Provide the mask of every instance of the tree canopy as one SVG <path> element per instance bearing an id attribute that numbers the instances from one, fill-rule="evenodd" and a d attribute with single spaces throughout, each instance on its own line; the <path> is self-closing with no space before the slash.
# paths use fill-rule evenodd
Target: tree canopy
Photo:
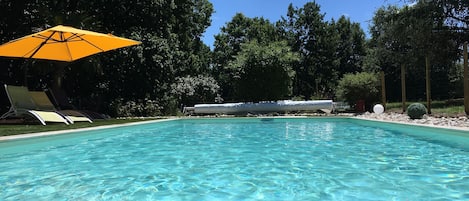
<path id="1" fill-rule="evenodd" d="M 370 34 L 368 38 L 357 23 L 344 16 L 334 19 L 326 20 L 319 4 L 311 1 L 300 7 L 294 7 L 291 3 L 285 10 L 285 15 L 276 23 L 262 17 L 251 18 L 239 13 L 223 26 L 215 37 L 213 51 L 201 39 L 202 35 L 210 25 L 214 9 L 209 0 L 132 0 L 128 1 L 106 0 L 86 1 L 82 0 L 70 1 L 46 0 L 42 1 L 24 0 L 1 0 L 0 5 L 0 42 L 2 43 L 60 24 L 121 36 L 141 41 L 141 45 L 95 55 L 70 63 L 22 59 L 0 58 L 0 83 L 5 84 L 21 85 L 24 81 L 24 70 L 28 69 L 26 78 L 30 89 L 38 90 L 50 87 L 57 72 L 63 72 L 63 87 L 75 105 L 82 108 L 94 109 L 114 115 L 142 115 L 175 114 L 181 106 L 199 103 L 245 101 L 273 101 L 281 99 L 338 99 L 346 75 L 384 71 L 386 75 L 388 100 L 400 100 L 400 65 L 406 65 L 408 72 L 409 98 L 417 100 L 424 97 L 424 74 L 425 58 L 431 58 L 431 71 L 433 94 L 438 99 L 461 97 L 462 67 L 460 62 L 462 42 L 469 40 L 469 2 L 461 0 L 402 0 L 416 4 L 402 7 L 390 6 L 377 9 L 370 25 Z M 7 110 L 8 100 L 3 95 L 1 110 Z M 356 83 L 364 83 L 358 75 Z"/>

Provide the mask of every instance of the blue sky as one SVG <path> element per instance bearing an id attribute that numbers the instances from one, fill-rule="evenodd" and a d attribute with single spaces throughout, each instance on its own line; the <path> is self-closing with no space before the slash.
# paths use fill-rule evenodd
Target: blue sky
<path id="1" fill-rule="evenodd" d="M 227 22 L 231 21 L 232 17 L 237 13 L 242 13 L 248 17 L 263 17 L 270 20 L 273 23 L 279 20 L 282 16 L 286 16 L 288 6 L 291 2 L 296 7 L 300 8 L 305 4 L 312 1 L 304 0 L 208 0 L 213 4 L 215 12 L 212 15 L 212 24 L 206 31 L 202 39 L 204 43 L 212 47 L 214 42 L 214 35 L 220 33 L 220 28 L 224 26 Z M 360 23 L 363 30 L 368 34 L 368 26 L 376 10 L 382 6 L 391 4 L 393 5 L 402 4 L 403 0 L 315 0 L 321 7 L 321 13 L 326 13 L 325 20 L 329 22 L 331 18 L 337 19 L 343 15 L 350 17 L 351 21 Z"/>

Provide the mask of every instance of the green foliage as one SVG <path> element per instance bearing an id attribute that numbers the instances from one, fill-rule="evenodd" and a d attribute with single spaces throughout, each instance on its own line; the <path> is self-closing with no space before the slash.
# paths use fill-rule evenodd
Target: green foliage
<path id="1" fill-rule="evenodd" d="M 427 113 L 427 109 L 426 108 L 423 104 L 419 103 L 412 103 L 407 109 L 407 113 L 410 118 L 413 119 L 420 119 L 424 116 L 423 115 Z"/>
<path id="2" fill-rule="evenodd" d="M 469 18 L 466 16 L 469 16 L 469 1 L 465 0 L 439 0 L 425 1 L 421 2 L 418 0 L 409 0 L 407 1 L 422 4 L 429 6 L 433 6 L 437 8 L 440 8 L 439 12 L 440 16 L 439 18 L 433 18 L 441 21 L 445 21 L 445 26 L 448 26 L 452 31 L 456 39 L 461 40 L 460 42 L 464 42 L 469 35 L 468 28 L 469 22 Z"/>
<path id="3" fill-rule="evenodd" d="M 235 73 L 232 68 L 228 68 L 229 63 L 234 61 L 236 56 L 242 51 L 242 45 L 251 41 L 256 41 L 260 44 L 267 44 L 278 41 L 280 40 L 280 36 L 277 32 L 276 27 L 267 20 L 262 17 L 258 18 L 249 18 L 238 12 L 231 21 L 221 28 L 221 33 L 216 35 L 213 53 L 213 75 L 217 80 L 222 90 L 222 98 L 231 101 L 235 100 L 235 86 L 232 80 Z"/>
<path id="4" fill-rule="evenodd" d="M 386 71 L 387 98 L 391 100 L 400 100 L 400 65 L 405 64 L 408 70 L 407 89 L 409 99 L 421 99 L 424 95 L 424 70 L 426 56 L 430 57 L 433 97 L 437 99 L 461 97 L 461 65 L 457 62 L 460 56 L 459 44 L 469 37 L 468 22 L 469 1 L 453 0 L 434 0 L 430 3 L 414 0 L 417 4 L 411 7 L 384 7 L 377 10 L 370 26 L 371 38 L 365 46 L 364 34 L 358 24 L 343 16 L 336 20 L 326 21 L 319 5 L 315 2 L 308 2 L 302 7 L 297 8 L 290 5 L 287 9 L 286 16 L 274 24 L 261 17 L 248 18 L 239 12 L 220 31 L 216 38 L 213 52 L 199 39 L 210 24 L 214 6 L 207 0 L 180 0 L 176 1 L 156 0 L 133 0 L 129 1 L 107 0 L 66 0 L 62 1 L 54 0 L 1 0 L 0 5 L 0 42 L 5 42 L 59 24 L 74 26 L 78 28 L 107 33 L 142 41 L 141 45 L 100 54 L 65 65 L 52 62 L 32 61 L 26 63 L 19 59 L 1 59 L 0 64 L 4 69 L 0 72 L 1 83 L 22 85 L 25 67 L 29 67 L 28 76 L 29 88 L 37 90 L 52 86 L 52 77 L 57 69 L 63 68 L 65 75 L 62 86 L 73 100 L 81 105 L 89 97 L 95 98 L 95 105 L 114 105 L 108 110 L 117 114 L 117 108 L 123 108 L 120 114 L 143 115 L 140 108 L 149 107 L 149 116 L 157 113 L 176 114 L 182 104 L 213 101 L 215 95 L 214 91 L 219 85 L 221 96 L 227 101 L 280 99 L 289 97 L 331 97 L 344 91 L 335 92 L 340 78 L 349 73 Z M 0 105 L 8 105 L 7 97 L 2 98 Z M 215 82 L 206 75 L 213 75 Z M 148 104 L 146 100 L 155 101 Z"/>
<path id="5" fill-rule="evenodd" d="M 305 97 L 303 96 L 295 96 L 290 99 L 293 101 L 305 101 Z"/>
<path id="6" fill-rule="evenodd" d="M 337 70 L 340 78 L 344 75 L 342 74 L 361 72 L 363 63 L 363 59 L 366 54 L 365 41 L 365 34 L 360 27 L 359 23 L 352 23 L 349 18 L 344 17 L 346 16 L 341 16 L 337 22 L 332 21 L 331 26 L 335 32 L 338 41 L 336 45 L 336 56 L 338 59 Z"/>
<path id="7" fill-rule="evenodd" d="M 273 42 L 267 45 L 258 43 L 257 41 L 242 44 L 242 51 L 236 56 L 236 60 L 229 64 L 229 68 L 235 72 L 235 89 L 238 100 L 251 101 L 260 101 L 277 100 L 285 98 L 291 95 L 291 81 L 294 75 L 294 71 L 292 69 L 292 64 L 298 59 L 297 55 L 291 52 L 286 42 Z"/>
<path id="8" fill-rule="evenodd" d="M 365 61 L 364 68 L 368 71 L 378 71 L 382 70 L 386 73 L 387 89 L 387 97 L 391 100 L 399 100 L 401 96 L 400 91 L 400 81 L 401 83 L 400 70 L 401 66 L 405 65 L 407 72 L 407 98 L 412 99 L 421 99 L 425 97 L 425 58 L 429 58 L 430 64 L 430 69 L 432 84 L 432 98 L 441 99 L 452 98 L 453 91 L 457 91 L 460 87 L 450 84 L 455 76 L 450 73 L 456 68 L 455 61 L 459 60 L 457 38 L 448 25 L 444 16 L 444 12 L 445 8 L 432 3 L 430 4 L 421 1 L 412 7 L 406 6 L 401 8 L 393 7 L 380 8 L 376 12 L 370 30 L 372 37 L 369 43 L 370 44 L 369 57 Z"/>
<path id="9" fill-rule="evenodd" d="M 279 30 L 289 43 L 293 51 L 300 55 L 300 61 L 294 65 L 295 76 L 293 92 L 295 96 L 314 97 L 332 97 L 336 87 L 338 80 L 343 74 L 350 73 L 360 72 L 365 52 L 365 35 L 358 23 L 352 23 L 349 18 L 343 16 L 337 21 L 326 22 L 324 19 L 325 14 L 321 13 L 320 6 L 315 2 L 309 2 L 300 8 L 294 8 L 291 3 L 288 9 L 287 16 L 277 23 Z"/>
<path id="10" fill-rule="evenodd" d="M 178 102 L 177 98 L 167 94 L 166 96 L 165 94 L 161 100 L 161 104 L 166 106 L 162 109 L 163 114 L 170 115 L 178 115 L 180 114 L 182 109 L 182 105 L 179 105 Z"/>
<path id="11" fill-rule="evenodd" d="M 171 90 L 170 86 L 177 77 L 210 73 L 210 48 L 201 41 L 202 35 L 211 22 L 210 18 L 213 11 L 213 5 L 207 0 L 180 0 L 176 1 L 156 0 L 149 1 L 145 0 L 119 1 L 115 0 L 75 1 L 67 0 L 63 1 L 53 0 L 35 1 L 31 0 L 21 1 L 0 1 L 1 14 L 0 23 L 1 42 L 5 42 L 58 24 L 62 24 L 104 33 L 108 33 L 141 41 L 141 45 L 117 50 L 85 58 L 80 61 L 66 64 L 63 86 L 72 98 L 79 100 L 89 96 L 100 97 L 100 104 L 107 105 L 118 102 L 131 113 L 140 113 L 137 108 L 144 108 L 148 103 L 140 100 L 148 99 L 158 101 L 162 107 L 173 108 L 164 111 L 175 111 L 178 107 L 167 97 Z M 1 61 L 1 66 L 8 66 L 4 74 L 0 74 L 1 80 L 11 84 L 23 83 L 22 76 L 21 62 L 7 61 Z M 29 88 L 39 89 L 52 85 L 47 77 L 35 71 L 29 71 Z"/>
<path id="12" fill-rule="evenodd" d="M 122 99 L 115 99 L 111 104 L 111 106 L 114 110 L 116 116 L 119 117 L 147 117 L 158 116 L 162 114 L 161 110 L 164 109 L 160 106 L 159 106 L 158 102 L 154 100 L 146 99 L 134 101 L 133 100 L 124 102 Z"/>
<path id="13" fill-rule="evenodd" d="M 213 11 L 213 7 L 207 0 L 199 1 L 192 0 L 172 1 L 149 1 L 140 0 L 128 2 L 115 1 L 116 5 L 110 6 L 108 1 L 93 1 L 94 7 L 99 8 L 95 15 L 103 17 L 103 26 L 116 30 L 121 30 L 138 40 L 142 41 L 142 45 L 132 48 L 121 49 L 127 56 L 115 55 L 103 59 L 105 64 L 103 73 L 104 81 L 100 84 L 108 88 L 106 96 L 111 100 L 121 98 L 134 101 L 146 98 L 157 100 L 165 107 L 173 107 L 167 97 L 171 90 L 170 86 L 177 77 L 207 73 L 210 65 L 210 49 L 201 42 L 200 38 L 205 29 L 210 25 L 210 16 Z M 112 18 L 107 17 L 112 14 Z"/>
<path id="14" fill-rule="evenodd" d="M 326 94 L 330 93 L 335 85 L 334 81 L 338 80 L 337 64 L 338 60 L 335 54 L 336 46 L 338 42 L 334 29 L 328 23 L 324 21 L 324 14 L 320 12 L 320 6 L 315 2 L 308 2 L 301 8 L 295 8 L 290 4 L 288 9 L 287 18 L 278 23 L 287 39 L 293 51 L 300 54 L 300 60 L 293 66 L 296 73 L 294 88 L 294 95 L 301 95 L 307 97 L 311 97 L 314 93 Z"/>
<path id="15" fill-rule="evenodd" d="M 336 95 L 337 95 L 339 99 L 347 101 L 350 105 L 354 105 L 358 100 L 364 100 L 367 105 L 369 105 L 378 100 L 379 96 L 379 82 L 378 77 L 375 73 L 361 72 L 363 73 L 349 74 L 345 74 L 343 78 L 339 82 Z"/>

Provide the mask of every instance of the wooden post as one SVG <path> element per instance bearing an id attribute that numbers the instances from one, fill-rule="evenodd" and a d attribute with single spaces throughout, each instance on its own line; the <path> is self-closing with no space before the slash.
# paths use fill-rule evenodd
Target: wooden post
<path id="1" fill-rule="evenodd" d="M 430 73 L 430 64 L 428 54 L 425 58 L 426 68 L 426 88 L 427 106 L 428 114 L 431 114 L 431 90 Z"/>
<path id="2" fill-rule="evenodd" d="M 402 110 L 404 114 L 406 111 L 406 73 L 405 66 L 403 63 L 401 66 L 401 86 L 402 102 Z"/>
<path id="3" fill-rule="evenodd" d="M 385 75 L 384 71 L 382 71 L 380 72 L 381 76 L 381 91 L 382 99 L 381 101 L 384 108 L 386 108 L 386 92 L 385 79 Z"/>
<path id="4" fill-rule="evenodd" d="M 464 73 L 463 77 L 464 81 L 464 101 L 465 111 L 466 115 L 469 115 L 469 78 L 468 59 L 468 50 L 467 45 L 468 47 L 468 43 L 467 40 L 464 44 L 463 49 L 464 60 L 464 64 L 463 69 L 464 67 Z"/>

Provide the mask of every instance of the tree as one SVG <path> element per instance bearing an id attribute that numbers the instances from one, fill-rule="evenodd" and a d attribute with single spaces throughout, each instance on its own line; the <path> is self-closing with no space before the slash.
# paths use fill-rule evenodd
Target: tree
<path id="1" fill-rule="evenodd" d="M 241 52 L 236 56 L 234 61 L 230 62 L 229 66 L 235 73 L 235 90 L 238 100 L 249 101 L 266 101 L 279 100 L 287 97 L 291 95 L 292 83 L 291 81 L 294 75 L 294 71 L 292 69 L 292 64 L 298 59 L 297 55 L 292 52 L 291 51 L 286 42 L 274 42 L 267 44 L 260 43 L 254 40 L 250 42 L 242 44 Z"/>
<path id="2" fill-rule="evenodd" d="M 457 59 L 457 42 L 447 28 L 441 15 L 442 12 L 440 8 L 430 4 L 419 3 L 411 7 L 407 6 L 402 8 L 393 7 L 383 8 L 379 9 L 376 13 L 371 28 L 372 38 L 370 42 L 373 54 L 377 57 L 374 65 L 367 61 L 367 66 L 373 65 L 378 66 L 386 72 L 389 83 L 386 85 L 391 87 L 391 93 L 387 93 L 391 99 L 400 99 L 399 90 L 399 70 L 401 65 L 405 65 L 413 79 L 409 79 L 408 86 L 413 86 L 407 89 L 411 99 L 421 99 L 425 94 L 425 58 L 431 58 L 431 77 L 439 80 L 432 84 L 433 91 L 440 91 L 440 93 L 435 93 L 434 97 L 439 99 L 444 98 L 448 98 L 448 93 L 443 92 L 449 90 L 450 69 L 454 67 L 454 63 Z"/>
<path id="3" fill-rule="evenodd" d="M 404 2 L 414 3 L 418 4 L 422 4 L 440 9 L 438 11 L 439 18 L 435 18 L 435 20 L 444 22 L 445 26 L 449 29 L 450 32 L 455 33 L 456 38 L 460 43 L 464 42 L 468 40 L 469 34 L 469 1 L 463 0 L 423 0 L 425 1 L 419 0 L 404 0 Z M 434 31 L 438 31 L 437 27 Z"/>
<path id="4" fill-rule="evenodd" d="M 295 66 L 294 70 L 296 73 L 294 88 L 294 95 L 301 96 L 309 98 L 313 95 L 320 96 L 332 96 L 332 90 L 336 84 L 333 81 L 338 79 L 337 64 L 337 60 L 335 54 L 337 42 L 337 38 L 330 26 L 324 20 L 324 14 L 320 13 L 320 6 L 314 2 L 308 2 L 301 8 L 295 8 L 290 4 L 288 9 L 287 18 L 283 18 L 277 25 L 286 32 L 282 33 L 287 39 L 293 51 L 300 53 L 300 61 Z"/>
<path id="5" fill-rule="evenodd" d="M 248 43 L 255 40 L 260 44 L 267 44 L 273 42 L 279 41 L 280 37 L 276 28 L 270 21 L 263 18 L 249 18 L 238 12 L 231 21 L 221 28 L 221 33 L 215 36 L 215 41 L 213 55 L 213 69 L 214 77 L 216 78 L 222 89 L 222 96 L 224 100 L 232 101 L 235 100 L 234 84 L 231 79 L 234 75 L 234 69 L 228 67 L 229 63 L 233 61 L 236 56 L 242 51 L 242 46 L 244 43 Z"/>
<path id="6" fill-rule="evenodd" d="M 213 5 L 207 0 L 181 0 L 175 1 L 155 0 L 151 1 L 141 0 L 119 1 L 115 0 L 77 1 L 66 0 L 62 1 L 54 0 L 34 1 L 30 0 L 10 1 L 0 1 L 0 5 L 6 16 L 0 20 L 1 41 L 7 41 L 56 24 L 62 24 L 105 33 L 109 33 L 142 41 L 141 45 L 96 55 L 79 61 L 68 64 L 65 68 L 64 88 L 72 93 L 68 94 L 78 99 L 91 96 L 96 97 L 101 97 L 101 102 L 108 106 L 115 100 L 121 100 L 125 102 L 136 100 L 156 100 L 166 108 L 174 108 L 176 97 L 171 97 L 170 88 L 176 77 L 182 77 L 189 75 L 208 74 L 210 70 L 210 49 L 200 39 L 204 31 L 211 24 L 210 17 L 213 11 Z M 49 85 L 48 81 L 37 79 L 39 71 L 30 73 L 34 87 L 41 88 Z M 12 71 L 5 74 L 9 83 L 15 82 L 15 77 L 20 77 L 16 71 Z M 12 67 L 12 62 L 7 65 Z M 83 80 L 88 81 L 84 85 Z"/>
<path id="7" fill-rule="evenodd" d="M 135 99 L 144 99 L 157 100 L 166 108 L 177 108 L 175 98 L 171 96 L 171 91 L 170 87 L 176 78 L 190 74 L 207 73 L 209 66 L 209 48 L 201 42 L 200 38 L 205 29 L 210 25 L 210 17 L 214 7 L 207 0 L 199 1 L 192 0 L 172 1 L 157 0 L 153 1 L 136 0 L 128 1 L 89 1 L 90 8 L 95 8 L 90 11 L 99 21 L 96 26 L 106 32 L 110 31 L 142 41 L 142 45 L 129 49 L 120 50 L 126 55 L 114 55 L 100 58 L 103 70 L 102 79 L 97 83 L 102 93 L 106 95 L 108 101 L 121 98 L 125 101 Z"/>
<path id="8" fill-rule="evenodd" d="M 378 76 L 373 73 L 364 72 L 360 73 L 350 74 L 345 74 L 343 78 L 339 82 L 338 86 L 337 95 L 339 99 L 347 101 L 350 105 L 354 105 L 357 101 L 361 100 L 365 101 L 367 108 L 369 109 L 371 105 L 375 102 L 379 100 L 379 83 Z"/>
<path id="9" fill-rule="evenodd" d="M 352 23 L 349 18 L 344 17 L 346 16 L 341 16 L 337 22 L 332 22 L 331 25 L 337 34 L 338 40 L 336 48 L 336 52 L 335 57 L 338 58 L 338 65 L 337 70 L 340 78 L 343 74 L 361 72 L 363 63 L 363 59 L 366 54 L 365 41 L 365 34 L 358 23 Z"/>
<path id="10" fill-rule="evenodd" d="M 400 71 L 401 65 L 410 63 L 413 58 L 408 56 L 409 46 L 404 43 L 400 43 L 395 35 L 396 30 L 394 28 L 397 21 L 392 19 L 393 16 L 399 13 L 399 8 L 395 6 L 381 7 L 374 14 L 370 28 L 371 38 L 367 43 L 368 49 L 368 53 L 365 59 L 364 66 L 364 70 L 367 72 L 375 72 L 384 71 L 386 75 L 387 97 L 391 100 L 401 100 Z"/>

